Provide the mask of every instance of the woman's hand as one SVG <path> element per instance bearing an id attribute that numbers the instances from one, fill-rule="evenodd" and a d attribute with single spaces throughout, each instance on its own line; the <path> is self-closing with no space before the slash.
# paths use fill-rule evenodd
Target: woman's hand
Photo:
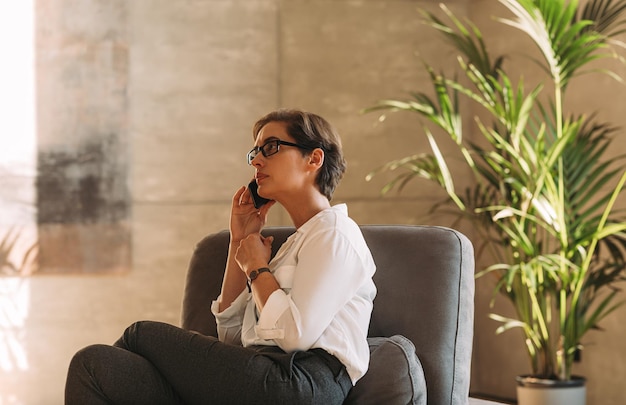
<path id="1" fill-rule="evenodd" d="M 246 186 L 242 186 L 235 194 L 232 200 L 230 223 L 231 242 L 238 243 L 249 235 L 259 233 L 265 224 L 268 212 L 276 201 L 271 201 L 264 205 L 259 209 L 255 208 L 249 190 Z"/>
<path id="2" fill-rule="evenodd" d="M 265 237 L 258 233 L 249 235 L 240 242 L 235 254 L 235 259 L 242 270 L 247 276 L 250 271 L 263 267 L 267 267 L 271 257 L 271 248 L 273 240 L 273 236 Z"/>

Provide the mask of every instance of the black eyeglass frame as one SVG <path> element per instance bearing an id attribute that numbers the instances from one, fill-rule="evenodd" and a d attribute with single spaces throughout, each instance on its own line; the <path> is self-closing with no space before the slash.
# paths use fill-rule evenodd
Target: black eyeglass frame
<path id="1" fill-rule="evenodd" d="M 273 139 L 268 141 L 264 144 L 260 146 L 255 147 L 247 153 L 247 160 L 249 165 L 253 165 L 252 164 L 253 159 L 257 156 L 260 151 L 265 158 L 276 154 L 280 149 L 280 145 L 290 146 L 299 148 L 305 150 L 313 150 L 319 147 L 311 147 L 282 140 L 278 139 Z M 265 149 L 267 145 L 271 145 L 275 143 L 276 149 L 273 153 L 267 153 Z"/>

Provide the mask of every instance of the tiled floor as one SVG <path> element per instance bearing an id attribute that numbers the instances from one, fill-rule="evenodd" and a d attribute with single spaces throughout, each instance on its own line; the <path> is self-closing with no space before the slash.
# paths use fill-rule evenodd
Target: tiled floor
<path id="1" fill-rule="evenodd" d="M 469 398 L 469 405 L 491 405 L 502 404 L 499 402 L 495 402 L 481 399 L 473 398 Z"/>

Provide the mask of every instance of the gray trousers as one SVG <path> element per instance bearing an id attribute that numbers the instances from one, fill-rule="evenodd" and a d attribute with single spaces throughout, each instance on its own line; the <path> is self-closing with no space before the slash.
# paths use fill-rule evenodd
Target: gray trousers
<path id="1" fill-rule="evenodd" d="M 280 348 L 259 346 L 251 348 L 225 344 L 212 337 L 202 335 L 160 322 L 143 321 L 131 325 L 114 345 L 91 345 L 77 352 L 70 363 L 65 388 L 65 403 L 69 405 L 100 404 L 214 404 L 218 405 L 271 404 L 342 404 L 352 385 L 344 366 L 335 357 L 320 349 L 290 353 L 283 352 Z"/>

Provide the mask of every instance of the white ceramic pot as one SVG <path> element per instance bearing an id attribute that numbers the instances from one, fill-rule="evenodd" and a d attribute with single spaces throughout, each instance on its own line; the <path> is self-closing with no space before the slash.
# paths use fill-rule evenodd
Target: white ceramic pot
<path id="1" fill-rule="evenodd" d="M 586 393 L 585 378 L 573 376 L 571 380 L 563 381 L 536 378 L 531 376 L 517 376 L 517 397 L 518 405 L 586 405 Z"/>

